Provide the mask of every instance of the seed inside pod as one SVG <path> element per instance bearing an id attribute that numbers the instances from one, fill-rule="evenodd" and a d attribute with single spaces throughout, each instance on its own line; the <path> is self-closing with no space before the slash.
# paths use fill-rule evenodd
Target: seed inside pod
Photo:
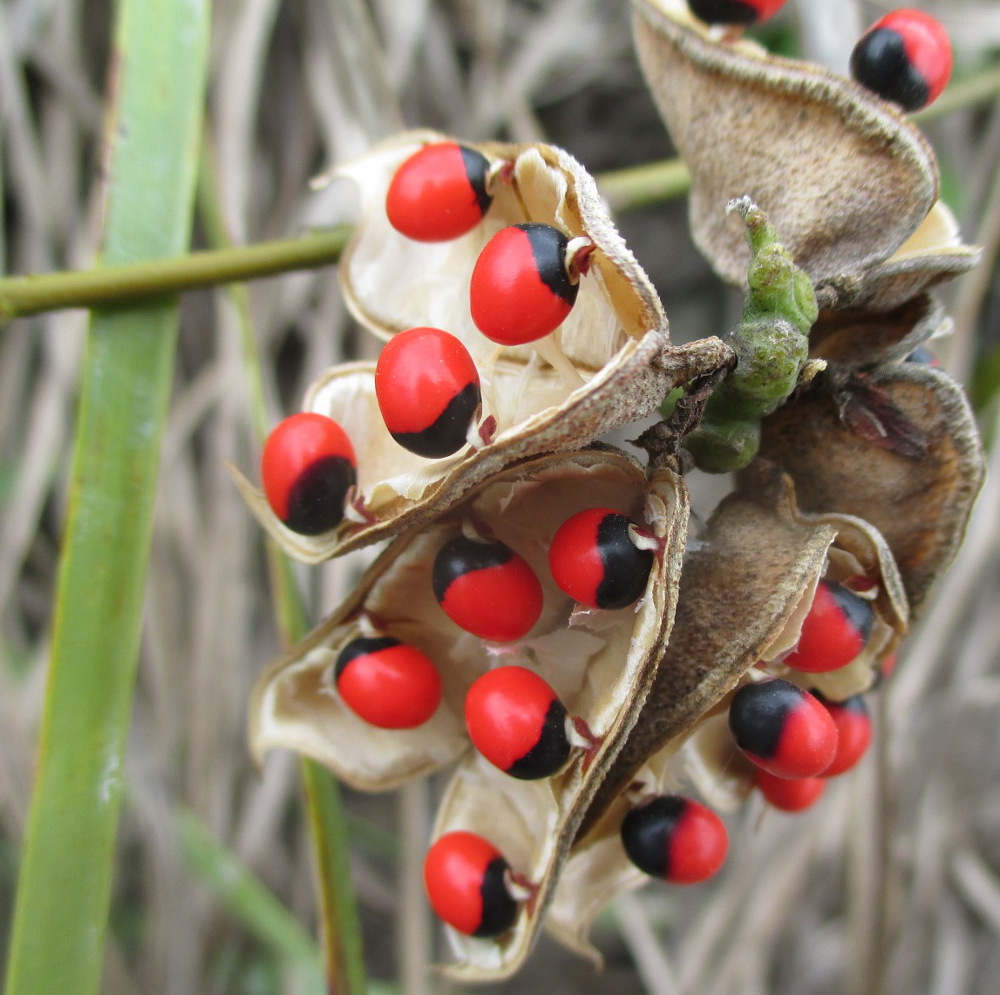
<path id="1" fill-rule="evenodd" d="M 356 485 L 356 456 L 350 440 L 339 424 L 332 419 L 318 413 L 302 412 L 285 419 L 276 426 L 267 439 L 262 454 L 261 471 L 264 488 L 271 509 L 289 529 L 304 535 L 315 535 L 331 530 L 339 524 L 344 515 L 344 504 L 350 489 Z"/>
<path id="2" fill-rule="evenodd" d="M 734 24 L 750 25 L 764 21 L 774 16 L 781 7 L 785 5 L 786 0 L 688 0 L 688 4 L 693 14 L 707 24 Z"/>
<path id="3" fill-rule="evenodd" d="M 651 548 L 640 547 L 634 523 L 626 516 L 611 508 L 591 508 L 572 516 L 556 532 L 549 549 L 549 563 L 552 576 L 563 591 L 577 601 L 592 608 L 617 609 L 634 603 L 644 592 L 655 555 Z"/>
<path id="4" fill-rule="evenodd" d="M 446 241 L 459 237 L 478 225 L 493 201 L 488 188 L 490 161 L 478 151 L 453 142 L 427 144 L 404 162 L 395 173 L 387 191 L 386 208 L 388 218 L 393 227 L 411 239 L 426 242 Z"/>
<path id="5" fill-rule="evenodd" d="M 439 705 L 442 694 L 441 680 L 433 662 L 421 651 L 392 637 L 379 635 L 358 637 L 350 641 L 339 654 L 334 667 L 334 677 L 337 690 L 343 700 L 357 715 L 370 724 L 384 729 L 405 729 L 417 727 L 429 720 Z"/>
<path id="6" fill-rule="evenodd" d="M 875 619 L 872 603 L 842 585 L 823 581 L 817 587 L 814 598 L 802 626 L 801 634 L 795 649 L 782 662 L 796 670 L 809 673 L 819 673 L 835 670 L 847 665 L 861 653 L 871 635 Z"/>
<path id="7" fill-rule="evenodd" d="M 465 702 L 466 725 L 473 744 L 484 757 L 500 769 L 517 778 L 531 780 L 548 777 L 564 766 L 570 755 L 570 744 L 567 732 L 568 712 L 548 683 L 534 672 L 519 666 L 503 666 L 487 672 L 478 678 L 469 689 Z"/>
<path id="8" fill-rule="evenodd" d="M 432 584 L 437 601 L 445 612 L 457 625 L 480 638 L 500 642 L 509 642 L 524 637 L 537 622 L 543 608 L 543 593 L 540 583 L 529 565 L 504 543 L 471 538 L 462 534 L 446 542 L 435 557 L 432 573 Z"/>
<path id="9" fill-rule="evenodd" d="M 621 825 L 621 839 L 630 860 L 645 873 L 678 884 L 690 884 L 702 881 L 714 875 L 723 864 L 728 850 L 728 835 L 724 824 L 716 813 L 701 804 L 677 795 L 659 796 L 628 812 Z"/>
<path id="10" fill-rule="evenodd" d="M 815 697 L 789 681 L 775 679 L 745 684 L 733 696 L 729 713 L 729 726 L 738 747 L 752 762 L 778 777 L 799 778 L 816 776 L 826 770 L 835 758 L 838 737 L 837 728 L 831 716 Z"/>
<path id="11" fill-rule="evenodd" d="M 832 777 L 852 769 L 864 755 L 870 744 L 872 736 L 872 724 L 870 712 L 863 695 L 854 695 L 840 702 L 829 701 L 815 690 L 811 693 L 816 697 L 831 716 L 838 730 L 838 745 L 833 761 L 823 772 L 823 777 Z"/>
<path id="12" fill-rule="evenodd" d="M 483 249 L 474 267 L 470 285 L 470 304 L 473 321 L 487 338 L 502 345 L 512 346 L 532 342 L 554 331 L 570 314 L 579 289 L 578 280 L 573 280 L 567 267 L 568 239 L 561 231 L 547 224 L 525 223 L 506 227 L 495 234 Z"/>
<path id="13" fill-rule="evenodd" d="M 866 88 L 909 111 L 915 111 L 934 101 L 943 90 L 951 76 L 953 60 L 951 44 L 944 26 L 929 14 L 914 9 L 900 9 L 890 13 L 874 24 L 862 37 L 853 50 L 850 61 L 851 75 Z"/>
<path id="14" fill-rule="evenodd" d="M 424 457 L 434 459 L 451 455 L 466 446 L 470 426 L 481 410 L 481 396 L 479 375 L 472 357 L 459 339 L 444 330 L 430 327 L 415 327 L 397 334 L 382 349 L 375 372 L 375 389 L 380 411 L 387 428 L 395 441 L 408 450 Z"/>
<path id="15" fill-rule="evenodd" d="M 810 777 L 791 779 L 774 775 L 763 769 L 757 769 L 756 774 L 756 786 L 770 805 L 783 811 L 794 812 L 804 810 L 817 802 L 826 789 L 827 783 L 824 777 Z"/>
<path id="16" fill-rule="evenodd" d="M 507 887 L 512 870 L 501 852 L 487 840 L 474 833 L 458 830 L 443 835 L 429 848 L 424 865 L 424 882 L 429 901 L 436 914 L 460 932 L 470 936 L 483 937 L 497 936 L 509 930 L 517 915 L 518 904 Z"/>

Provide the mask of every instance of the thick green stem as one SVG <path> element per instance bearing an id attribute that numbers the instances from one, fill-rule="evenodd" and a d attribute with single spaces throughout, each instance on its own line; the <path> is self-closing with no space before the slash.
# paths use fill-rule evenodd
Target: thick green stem
<path id="1" fill-rule="evenodd" d="M 0 320 L 68 308 L 89 308 L 127 303 L 207 287 L 335 264 L 351 232 L 350 226 L 343 225 L 326 231 L 312 232 L 304 236 L 212 251 L 198 252 L 174 258 L 98 268 L 0 279 Z"/>

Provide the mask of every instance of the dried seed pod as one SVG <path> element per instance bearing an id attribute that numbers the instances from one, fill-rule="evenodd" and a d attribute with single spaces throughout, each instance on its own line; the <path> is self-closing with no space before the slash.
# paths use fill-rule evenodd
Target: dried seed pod
<path id="1" fill-rule="evenodd" d="M 767 212 L 797 261 L 812 278 L 822 307 L 866 306 L 882 311 L 897 306 L 928 286 L 969 269 L 978 257 L 977 251 L 960 244 L 952 217 L 937 201 L 939 180 L 933 152 L 919 130 L 893 107 L 854 82 L 807 63 L 775 57 L 749 41 L 721 39 L 689 14 L 685 0 L 637 0 L 634 25 L 638 54 L 659 109 L 692 176 L 690 208 L 693 239 L 722 278 L 737 285 L 744 284 L 748 255 L 739 233 L 722 215 L 721 207 L 734 197 L 749 196 Z"/>
<path id="2" fill-rule="evenodd" d="M 354 235 L 341 260 L 340 273 L 347 302 L 360 321 L 384 339 L 418 325 L 448 329 L 469 352 L 481 378 L 483 423 L 469 434 L 472 445 L 431 464 L 394 443 L 377 412 L 370 364 L 348 364 L 326 372 L 309 390 L 303 408 L 337 419 L 364 457 L 358 470 L 356 513 L 322 536 L 299 536 L 284 527 L 254 487 L 237 475 L 237 483 L 255 515 L 290 555 L 304 562 L 318 562 L 434 519 L 480 481 L 517 460 L 542 452 L 571 450 L 654 412 L 669 391 L 726 366 L 732 352 L 715 337 L 681 346 L 670 345 L 665 314 L 652 285 L 617 232 L 593 180 L 571 156 L 550 146 L 484 144 L 470 148 L 507 165 L 493 184 L 494 201 L 480 223 L 464 235 L 445 242 L 419 243 L 394 230 L 385 214 L 385 190 L 397 168 L 422 146 L 445 138 L 430 132 L 408 132 L 385 142 L 362 159 L 338 169 L 336 175 L 357 181 L 363 208 Z M 569 239 L 587 241 L 587 276 L 581 280 L 572 312 L 556 333 L 534 344 L 499 348 L 476 329 L 469 311 L 468 284 L 478 256 L 491 235 L 503 227 L 528 222 L 551 225 Z"/>
<path id="3" fill-rule="evenodd" d="M 365 574 L 355 590 L 336 612 L 260 677 L 251 700 L 251 743 L 257 756 L 274 747 L 291 747 L 331 767 L 344 781 L 361 790 L 386 790 L 472 753 L 465 725 L 465 699 L 470 685 L 499 659 L 529 667 L 550 684 L 571 715 L 583 717 L 595 742 L 572 750 L 568 764 L 546 781 L 545 802 L 534 821 L 520 822 L 518 827 L 538 826 L 540 841 L 525 839 L 512 848 L 496 834 L 496 799 L 481 814 L 492 822 L 441 827 L 471 830 L 487 837 L 533 880 L 542 878 L 573 834 L 572 824 L 624 735 L 649 682 L 670 626 L 686 527 L 688 498 L 681 480 L 665 470 L 650 481 L 633 460 L 611 449 L 535 458 L 483 483 L 452 511 L 421 531 L 399 536 Z M 498 649 L 457 628 L 438 607 L 433 586 L 433 561 L 443 542 L 470 522 L 521 553 L 543 586 L 543 615 L 526 639 Z M 564 517 L 581 510 L 594 498 L 642 523 L 663 544 L 636 612 L 579 612 L 547 572 L 547 548 Z M 337 694 L 332 674 L 338 656 L 360 636 L 376 632 L 417 648 L 438 667 L 443 699 L 431 718 L 414 728 L 383 730 L 361 720 Z M 520 957 L 536 919 L 525 910 L 509 939 Z M 496 778 L 520 785 L 516 780 L 490 766 Z M 506 785 L 497 797 L 517 796 L 517 788 Z"/>
<path id="4" fill-rule="evenodd" d="M 797 500 L 809 512 L 834 511 L 864 519 L 881 533 L 894 555 L 912 610 L 919 609 L 933 580 L 951 560 L 962 537 L 971 507 L 983 479 L 983 456 L 971 411 L 961 390 L 945 372 L 930 366 L 898 362 L 846 381 L 816 380 L 810 389 L 771 416 L 763 425 L 761 455 L 783 467 L 795 479 Z"/>
<path id="5" fill-rule="evenodd" d="M 907 629 L 906 599 L 888 547 L 875 530 L 859 520 L 844 515 L 807 516 L 795 506 L 789 480 L 762 470 L 744 475 L 742 491 L 724 500 L 711 518 L 704 541 L 686 557 L 674 627 L 666 653 L 634 729 L 595 795 L 561 878 L 546 926 L 553 935 L 580 953 L 596 956 L 585 936 L 599 910 L 620 893 L 643 883 L 643 876 L 630 865 L 617 840 L 618 825 L 636 799 L 676 790 L 679 781 L 689 780 L 706 803 L 719 810 L 733 809 L 755 785 L 755 768 L 739 754 L 726 725 L 729 702 L 737 687 L 779 675 L 839 701 L 870 685 L 876 665 Z M 871 579 L 876 620 L 871 641 L 863 656 L 836 674 L 797 675 L 780 662 L 794 647 L 817 584 L 823 575 L 838 580 L 863 575 Z"/>

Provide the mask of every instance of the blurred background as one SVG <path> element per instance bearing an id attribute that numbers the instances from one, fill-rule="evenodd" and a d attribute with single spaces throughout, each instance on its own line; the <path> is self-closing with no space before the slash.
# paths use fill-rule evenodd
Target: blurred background
<path id="1" fill-rule="evenodd" d="M 940 158 L 945 198 L 959 217 L 965 240 L 985 247 L 983 266 L 941 291 L 956 321 L 952 338 L 931 345 L 943 365 L 969 386 L 993 467 L 961 553 L 879 693 L 877 745 L 855 775 L 837 780 L 817 808 L 796 817 L 765 810 L 756 799 L 730 819 L 731 857 L 715 881 L 689 890 L 654 883 L 605 912 L 593 935 L 607 962 L 603 973 L 543 938 L 521 975 L 491 992 L 994 992 L 1000 968 L 1000 503 L 996 432 L 1000 378 L 1000 99 L 990 94 L 933 116 L 923 124 Z M 315 927 L 314 871 L 295 757 L 277 753 L 256 770 L 246 747 L 245 706 L 253 679 L 281 649 L 267 585 L 263 535 L 235 491 L 226 460 L 255 476 L 257 459 L 240 327 L 248 314 L 260 353 L 271 421 L 297 410 L 305 386 L 332 362 L 375 355 L 378 344 L 351 321 L 330 268 L 257 283 L 184 297 L 179 361 L 163 458 L 104 983 L 106 993 L 268 993 L 308 991 L 309 980 L 216 890 L 180 836 L 189 814 L 267 887 L 307 931 Z M 627 0 L 215 0 L 209 104 L 195 246 L 220 234 L 238 243 L 282 237 L 350 217 L 351 190 L 310 191 L 309 178 L 403 126 L 428 126 L 469 139 L 543 140 L 563 146 L 596 174 L 669 157 L 673 152 L 632 57 Z M 0 924 L 7 933 L 32 782 L 86 313 L 66 312 L 13 322 L 0 330 Z M 99 0 L 4 0 L 0 6 L 0 140 L 3 152 L 3 270 L 13 274 L 83 267 L 93 262 L 99 222 L 99 166 L 112 14 Z M 439 783 L 432 780 L 383 797 L 346 792 L 353 870 L 373 991 L 410 993 L 463 991 L 427 968 L 445 955 L 419 886 L 420 866 Z M 660 292 L 678 342 L 724 332 L 739 312 L 739 298 L 723 288 L 690 243 L 683 198 L 622 212 L 620 229 Z M 757 36 L 771 47 L 843 69 L 858 34 L 891 5 L 853 0 L 795 0 Z M 999 65 L 1000 5 L 993 0 L 919 0 L 948 26 L 956 46 L 956 80 L 977 78 Z M 335 607 L 372 554 L 296 571 L 312 621 Z"/>

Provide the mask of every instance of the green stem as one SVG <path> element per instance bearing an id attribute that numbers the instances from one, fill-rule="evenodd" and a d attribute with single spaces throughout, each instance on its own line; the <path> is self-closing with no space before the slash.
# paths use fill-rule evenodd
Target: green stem
<path id="1" fill-rule="evenodd" d="M 272 276 L 291 271 L 316 268 L 337 263 L 352 228 L 344 225 L 325 231 L 316 232 L 300 237 L 192 254 L 168 260 L 82 271 L 0 278 L 0 320 L 67 308 L 100 306 L 234 282 Z M 691 187 L 691 173 L 680 159 L 672 158 L 600 174 L 597 178 L 599 188 L 613 211 L 622 212 L 683 196 Z M 953 83 L 933 105 L 912 115 L 919 124 L 1000 95 L 1000 68 L 994 67 L 975 76 Z"/>
<path id="2" fill-rule="evenodd" d="M 326 231 L 313 232 L 304 236 L 212 251 L 197 252 L 173 258 L 84 270 L 5 278 L 0 280 L 0 320 L 68 308 L 108 306 L 223 284 L 270 276 L 294 270 L 316 268 L 336 263 L 351 231 L 350 226 L 343 225 Z"/>

